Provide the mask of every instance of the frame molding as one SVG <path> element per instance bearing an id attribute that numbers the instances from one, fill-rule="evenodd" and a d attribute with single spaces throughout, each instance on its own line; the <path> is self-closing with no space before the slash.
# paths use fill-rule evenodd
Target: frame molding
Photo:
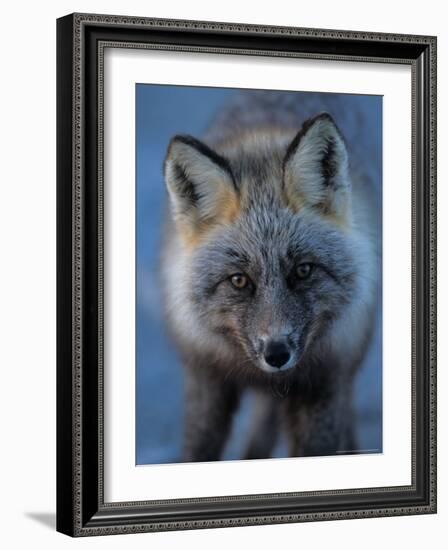
<path id="1" fill-rule="evenodd" d="M 436 37 L 192 21 L 85 14 L 73 14 L 57 20 L 57 159 L 57 254 L 58 329 L 57 374 L 57 530 L 72 536 L 84 536 L 182 529 L 188 529 L 432 513 L 436 512 Z M 412 155 L 412 320 L 413 340 L 412 363 L 412 482 L 410 486 L 381 488 L 135 502 L 105 503 L 103 493 L 102 403 L 103 397 L 103 181 L 102 165 L 103 145 L 103 55 L 105 47 L 141 48 L 356 61 L 407 64 L 412 66 L 412 118 L 413 132 Z"/>

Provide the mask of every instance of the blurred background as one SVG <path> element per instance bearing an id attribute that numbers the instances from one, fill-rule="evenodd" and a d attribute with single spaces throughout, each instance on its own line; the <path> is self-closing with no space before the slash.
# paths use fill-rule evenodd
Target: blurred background
<path id="1" fill-rule="evenodd" d="M 180 462 L 183 432 L 183 372 L 174 345 L 167 335 L 162 307 L 159 277 L 159 260 L 164 220 L 167 210 L 167 197 L 163 176 L 163 162 L 169 141 L 174 134 L 185 133 L 201 138 L 211 122 L 225 105 L 235 100 L 244 90 L 140 84 L 136 85 L 136 175 L 137 218 L 136 227 L 137 256 L 136 367 L 136 464 L 167 463 Z M 366 160 L 362 169 L 378 183 L 377 204 L 372 206 L 381 214 L 382 150 L 382 98 L 378 96 L 305 92 L 285 93 L 285 101 L 303 101 L 310 117 L 322 111 L 330 112 L 346 138 L 349 152 Z M 381 297 L 380 293 L 376 332 L 365 361 L 357 377 L 355 395 L 359 452 L 382 452 L 382 374 Z M 250 427 L 252 395 L 248 392 L 235 419 L 232 435 L 224 454 L 224 459 L 239 459 Z M 285 440 L 280 440 L 274 454 L 277 458 L 287 456 Z M 238 114 L 238 101 L 234 114 Z"/>

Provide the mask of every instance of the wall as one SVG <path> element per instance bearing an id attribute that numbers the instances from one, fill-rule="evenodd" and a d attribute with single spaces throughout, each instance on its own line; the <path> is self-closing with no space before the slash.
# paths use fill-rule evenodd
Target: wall
<path id="1" fill-rule="evenodd" d="M 435 516 L 407 517 L 310 524 L 260 527 L 94 539 L 74 541 L 54 532 L 55 486 L 55 133 L 55 18 L 74 11 L 286 25 L 439 35 L 439 129 L 448 120 L 445 99 L 448 93 L 446 62 L 448 43 L 441 1 L 399 3 L 377 0 L 372 10 L 355 1 L 296 3 L 278 0 L 272 6 L 229 0 L 221 4 L 191 0 L 186 2 L 171 0 L 153 4 L 141 1 L 60 0 L 57 4 L 24 2 L 10 3 L 3 8 L 1 112 L 2 148 L 1 170 L 2 198 L 0 202 L 1 246 L 3 257 L 1 272 L 2 377 L 0 406 L 2 461 L 0 470 L 2 541 L 6 548 L 19 548 L 27 544 L 37 548 L 65 548 L 75 544 L 98 548 L 116 548 L 124 543 L 131 548 L 177 548 L 199 548 L 254 545 L 264 549 L 285 543 L 300 547 L 334 545 L 346 548 L 382 548 L 398 541 L 403 548 L 437 547 L 448 517 L 447 456 L 447 401 L 440 398 L 448 385 L 448 376 L 444 364 L 448 358 L 443 337 L 447 324 L 446 292 L 441 283 L 439 293 L 439 427 L 439 514 Z M 442 157 L 448 146 L 446 133 L 439 130 L 439 206 L 447 203 L 446 181 L 448 174 Z M 439 216 L 439 281 L 445 281 L 448 275 L 446 254 L 447 216 Z"/>

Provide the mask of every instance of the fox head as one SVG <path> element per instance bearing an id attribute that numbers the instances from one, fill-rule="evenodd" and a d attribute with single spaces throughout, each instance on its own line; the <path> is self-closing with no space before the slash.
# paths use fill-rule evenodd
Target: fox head
<path id="1" fill-rule="evenodd" d="M 307 121 L 295 136 L 272 130 L 239 136 L 235 141 L 222 142 L 212 149 L 191 136 L 175 136 L 170 142 L 164 166 L 166 181 L 179 244 L 171 271 L 168 260 L 167 272 L 171 280 L 171 316 L 186 339 L 212 353 L 223 354 L 241 364 L 241 368 L 258 369 L 270 373 L 280 373 L 301 365 L 307 355 L 323 341 L 332 324 L 351 303 L 356 293 L 357 264 L 355 240 L 351 238 L 352 210 L 347 148 L 341 134 L 330 115 L 323 113 Z"/>

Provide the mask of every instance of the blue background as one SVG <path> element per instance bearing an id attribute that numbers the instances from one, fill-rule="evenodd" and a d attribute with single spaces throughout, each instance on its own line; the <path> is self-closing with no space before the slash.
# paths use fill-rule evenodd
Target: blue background
<path id="1" fill-rule="evenodd" d="M 162 169 L 168 143 L 173 134 L 188 133 L 200 138 L 205 131 L 212 117 L 231 96 L 239 91 L 230 89 L 138 84 L 136 88 L 136 130 L 137 214 L 136 237 L 137 244 L 136 381 L 136 464 L 180 462 L 182 444 L 183 412 L 183 374 L 176 351 L 166 332 L 161 301 L 159 270 L 160 248 L 167 206 L 167 196 L 164 183 Z M 364 365 L 357 378 L 355 396 L 358 438 L 360 449 L 367 451 L 382 451 L 382 377 L 381 310 L 376 333 Z M 373 168 L 377 181 L 381 181 L 382 98 L 378 96 L 347 95 L 343 96 L 346 110 L 363 111 L 366 125 L 362 144 L 354 138 L 356 117 L 343 117 L 338 123 L 347 140 L 350 149 L 352 135 L 353 147 L 364 147 L 370 159 L 374 159 Z M 235 420 L 233 433 L 225 452 L 225 459 L 239 458 L 249 423 L 252 396 L 248 393 Z M 329 94 L 313 93 L 316 105 L 324 105 Z M 275 451 L 275 456 L 286 456 L 286 444 L 281 440 Z M 381 205 L 381 184 L 378 185 L 378 200 Z"/>

